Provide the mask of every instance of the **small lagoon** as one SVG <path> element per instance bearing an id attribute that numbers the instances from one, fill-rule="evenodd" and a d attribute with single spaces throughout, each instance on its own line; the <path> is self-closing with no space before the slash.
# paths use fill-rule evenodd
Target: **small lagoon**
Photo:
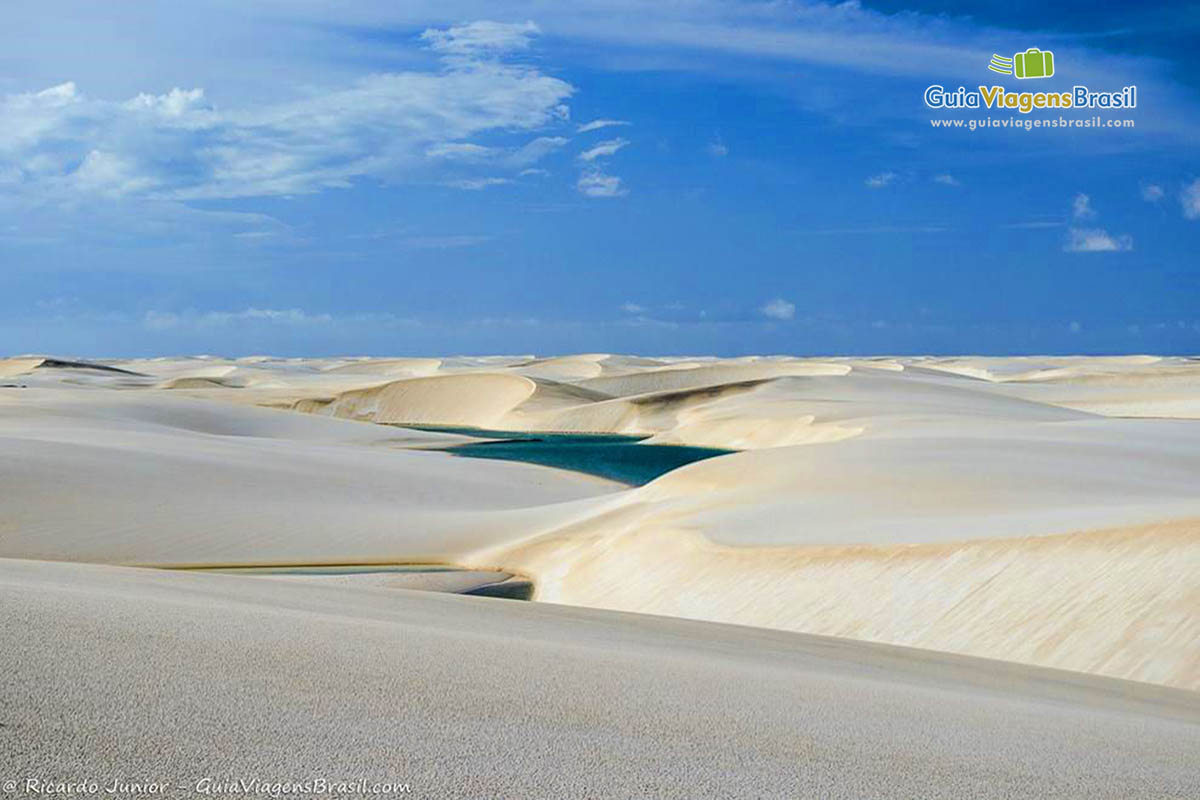
<path id="1" fill-rule="evenodd" d="M 677 468 L 693 462 L 734 452 L 726 449 L 675 445 L 639 444 L 649 437 L 607 434 L 519 432 L 460 427 L 406 425 L 402 426 L 421 430 L 460 434 L 489 440 L 449 446 L 441 449 L 457 456 L 520 461 L 590 474 L 638 487 Z"/>

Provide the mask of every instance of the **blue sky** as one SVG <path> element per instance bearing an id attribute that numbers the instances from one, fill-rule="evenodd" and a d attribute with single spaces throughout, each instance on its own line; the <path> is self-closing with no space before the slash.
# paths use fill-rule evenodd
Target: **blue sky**
<path id="1" fill-rule="evenodd" d="M 0 350 L 89 356 L 199 353 L 280 355 L 620 352 L 734 355 L 754 353 L 1195 353 L 1200 351 L 1200 59 L 1195 48 L 1200 12 L 1195 4 L 1004 4 L 912 3 L 578 2 L 194 2 L 186 4 L 98 4 L 18 1 L 7 5 L 0 56 Z M 921 95 L 934 82 L 951 88 L 998 84 L 1014 91 L 1138 88 L 1138 109 L 1102 112 L 1101 117 L 1134 120 L 1134 129 L 933 130 L 931 118 L 1018 117 L 1016 112 L 930 111 Z M 989 58 L 1031 47 L 1054 50 L 1058 74 L 1039 82 L 988 73 Z"/>

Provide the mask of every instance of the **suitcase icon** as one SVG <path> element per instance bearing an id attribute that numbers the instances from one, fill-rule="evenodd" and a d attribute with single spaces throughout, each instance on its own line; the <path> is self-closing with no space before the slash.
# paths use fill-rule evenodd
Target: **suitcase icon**
<path id="1" fill-rule="evenodd" d="M 1037 48 L 1030 48 L 1023 53 L 1014 54 L 1014 74 L 1019 79 L 1042 78 L 1053 76 L 1054 72 L 1054 60 L 1052 51 L 1042 51 Z"/>

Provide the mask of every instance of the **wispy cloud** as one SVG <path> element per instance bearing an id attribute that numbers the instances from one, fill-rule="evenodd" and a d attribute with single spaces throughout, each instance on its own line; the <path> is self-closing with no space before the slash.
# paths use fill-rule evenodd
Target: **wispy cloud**
<path id="1" fill-rule="evenodd" d="M 412 236 L 402 239 L 401 243 L 405 246 L 413 249 L 426 250 L 436 250 L 453 249 L 477 246 L 492 240 L 492 236 L 460 234 L 458 235 L 432 236 Z"/>
<path id="2" fill-rule="evenodd" d="M 709 142 L 706 148 L 707 153 L 714 158 L 721 158 L 728 155 L 729 149 L 724 142 L 722 138 L 718 135 L 715 139 Z"/>
<path id="3" fill-rule="evenodd" d="M 1063 227 L 1066 223 L 1060 220 L 1033 220 L 1029 221 L 1000 224 L 1001 229 L 1050 229 Z"/>
<path id="4" fill-rule="evenodd" d="M 421 39 L 426 42 L 432 50 L 453 57 L 473 59 L 498 55 L 528 48 L 532 37 L 540 32 L 538 26 L 530 20 L 520 25 L 483 20 L 444 29 L 428 29 L 421 34 Z"/>
<path id="5" fill-rule="evenodd" d="M 576 185 L 578 191 L 588 197 L 607 198 L 622 196 L 627 193 L 620 177 L 605 172 L 600 160 L 613 156 L 631 143 L 627 139 L 619 137 L 602 141 L 582 152 L 577 157 L 583 168 Z"/>
<path id="6" fill-rule="evenodd" d="M 1086 228 L 1071 226 L 1067 231 L 1063 246 L 1063 251 L 1076 253 L 1093 252 L 1110 252 L 1129 251 L 1133 249 L 1133 238 L 1126 234 L 1114 235 L 1101 228 Z M 1082 193 L 1077 193 L 1072 200 L 1072 219 L 1078 222 L 1098 218 L 1098 212 L 1092 207 L 1089 195 Z"/>
<path id="7" fill-rule="evenodd" d="M 613 155 L 630 144 L 628 140 L 620 137 L 603 141 L 580 153 L 578 157 L 580 161 L 591 162 L 599 158 L 608 157 Z"/>
<path id="8" fill-rule="evenodd" d="M 955 187 L 961 186 L 961 182 L 952 175 L 948 174 L 938 174 L 933 177 L 932 181 L 939 184 Z"/>
<path id="9" fill-rule="evenodd" d="M 1185 185 L 1180 194 L 1180 199 L 1183 216 L 1188 219 L 1195 219 L 1200 218 L 1200 178 L 1194 180 L 1189 184 Z"/>
<path id="10" fill-rule="evenodd" d="M 576 129 L 578 133 L 586 133 L 608 127 L 619 126 L 629 126 L 633 123 L 624 120 L 608 119 L 598 119 L 590 122 L 578 125 Z"/>
<path id="11" fill-rule="evenodd" d="M 536 163 L 565 145 L 569 140 L 564 137 L 550 137 L 542 136 L 534 139 L 523 146 L 506 158 L 507 163 L 516 168 L 524 168 Z"/>
<path id="12" fill-rule="evenodd" d="M 782 298 L 775 298 L 762 306 L 760 310 L 763 316 L 776 320 L 790 320 L 794 318 L 796 309 L 794 304 Z"/>
<path id="13" fill-rule="evenodd" d="M 577 189 L 583 194 L 590 197 L 606 198 L 622 196 L 627 192 L 623 187 L 621 178 L 616 176 L 606 174 L 597 170 L 582 173 L 577 182 Z"/>
<path id="14" fill-rule="evenodd" d="M 1071 227 L 1068 232 L 1063 248 L 1067 252 L 1106 252 L 1129 251 L 1133 249 L 1133 241 L 1131 236 L 1127 235 L 1114 236 L 1102 229 L 1085 229 Z"/>
<path id="15" fill-rule="evenodd" d="M 1096 213 L 1091 204 L 1090 196 L 1083 193 L 1079 193 L 1074 196 L 1072 203 L 1072 218 L 1076 220 L 1086 220 L 1096 218 Z"/>
<path id="16" fill-rule="evenodd" d="M 886 187 L 892 184 L 898 177 L 897 173 L 889 170 L 869 177 L 863 181 L 868 188 L 877 189 Z"/>
<path id="17" fill-rule="evenodd" d="M 442 30 L 429 29 L 420 37 L 443 61 L 441 71 L 381 73 L 364 77 L 343 88 L 311 93 L 299 99 L 224 110 L 209 101 L 202 89 L 174 89 L 162 95 L 142 94 L 126 102 L 91 99 L 70 82 L 38 92 L 10 95 L 0 99 L 0 116 L 6 121 L 0 136 L 0 187 L 9 195 L 27 193 L 43 200 L 87 196 L 187 200 L 301 194 L 348 186 L 363 177 L 395 178 L 431 167 L 435 162 L 480 160 L 496 154 L 494 149 L 464 141 L 478 134 L 526 131 L 564 120 L 572 86 L 528 66 L 504 62 L 507 53 L 528 48 L 537 26 L 476 23 Z M 513 167 L 528 165 L 566 140 L 543 136 L 516 150 L 510 158 Z"/>
<path id="18" fill-rule="evenodd" d="M 480 161 L 494 157 L 498 152 L 496 148 L 482 146 L 474 143 L 452 142 L 432 145 L 426 149 L 425 155 L 432 159 L 442 159 L 456 161 Z"/>
<path id="19" fill-rule="evenodd" d="M 142 322 L 145 328 L 155 331 L 168 330 L 182 326 L 199 327 L 218 327 L 250 323 L 290 326 L 326 324 L 333 321 L 333 317 L 325 312 L 315 314 L 296 308 L 285 309 L 255 308 L 251 307 L 240 311 L 174 312 L 157 311 L 153 310 L 145 312 Z"/>
<path id="20" fill-rule="evenodd" d="M 1140 188 L 1140 194 L 1143 200 L 1147 202 L 1155 203 L 1162 199 L 1165 195 L 1165 191 L 1160 185 L 1152 183 L 1143 183 Z"/>
<path id="21" fill-rule="evenodd" d="M 884 225 L 806 230 L 796 231 L 802 235 L 863 235 L 909 233 L 920 233 L 924 234 L 941 233 L 948 230 L 944 225 L 934 224 L 930 225 Z"/>
<path id="22" fill-rule="evenodd" d="M 479 191 L 490 187 L 508 184 L 512 182 L 510 178 L 496 177 L 484 177 L 480 178 L 471 178 L 446 181 L 443 185 L 454 188 L 471 191 Z"/>

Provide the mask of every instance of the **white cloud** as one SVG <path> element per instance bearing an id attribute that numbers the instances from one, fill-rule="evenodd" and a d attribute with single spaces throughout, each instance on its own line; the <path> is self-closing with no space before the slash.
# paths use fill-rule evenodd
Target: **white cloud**
<path id="1" fill-rule="evenodd" d="M 402 243 L 407 247 L 415 249 L 432 250 L 451 249 L 476 246 L 490 241 L 493 237 L 487 236 L 462 234 L 462 235 L 428 236 L 411 236 L 403 239 Z"/>
<path id="2" fill-rule="evenodd" d="M 628 140 L 620 137 L 603 141 L 579 154 L 578 159 L 585 162 L 590 162 L 599 158 L 611 156 L 630 144 Z"/>
<path id="3" fill-rule="evenodd" d="M 1066 240 L 1063 247 L 1064 252 L 1105 252 L 1128 251 L 1133 250 L 1133 241 L 1131 236 L 1127 235 L 1114 236 L 1102 229 L 1087 229 L 1072 227 L 1068 229 Z"/>
<path id="4" fill-rule="evenodd" d="M 105 4 L 74 4 L 69 15 L 36 12 L 37 4 L 17 4 L 10 25 L 0 27 L 0 51 L 30 79 L 51 82 L 44 75 L 83 75 L 92 64 L 103 64 L 108 73 L 129 75 L 162 64 L 161 75 L 190 74 L 206 49 L 222 53 L 219 62 L 205 65 L 205 85 L 260 96 L 286 75 L 289 86 L 318 85 L 334 74 L 348 74 L 364 63 L 386 63 L 399 55 L 392 37 L 359 36 L 357 32 L 410 30 L 434 20 L 453 22 L 504 13 L 510 22 L 535 13 L 540 24 L 575 47 L 604 55 L 604 66 L 617 72 L 647 62 L 732 79 L 725 53 L 745 58 L 738 77 L 753 80 L 784 62 L 828 68 L 801 102 L 839 114 L 857 106 L 858 114 L 888 119 L 895 105 L 881 102 L 863 103 L 876 86 L 859 78 L 863 74 L 906 75 L 926 80 L 931 62 L 945 80 L 970 81 L 979 77 L 979 64 L 998 40 L 1020 38 L 1020 32 L 983 25 L 971 17 L 911 12 L 896 15 L 855 1 L 746 3 L 735 0 L 693 0 L 665 3 L 631 3 L 626 0 L 577 0 L 567 3 L 484 3 L 477 0 L 406 0 L 400 3 L 371 0 L 350 3 L 270 2 L 240 4 L 237 14 L 228 14 L 228 0 L 198 0 L 172 6 L 172 13 L 127 20 L 129 24 L 113 25 Z M 1059 42 L 1069 51 L 1074 81 L 1086 85 L 1137 84 L 1160 99 L 1158 114 L 1139 113 L 1138 130 L 1170 128 L 1194 138 L 1197 116 L 1193 107 L 1154 60 L 1108 52 L 1085 39 Z M 458 42 L 444 46 L 443 56 L 468 48 L 476 58 L 485 42 L 525 44 L 531 24 L 476 23 L 454 29 Z M 850 78 L 830 98 L 830 87 L 840 72 Z M 205 37 L 194 36 L 197 21 L 205 23 Z M 425 43 L 441 45 L 443 37 L 431 35 Z M 59 45 L 47 53 L 47 40 Z M 1082 139 L 1070 147 L 1087 147 Z M 139 46 L 127 46 L 132 35 Z M 272 40 L 272 47 L 254 46 Z"/>
<path id="5" fill-rule="evenodd" d="M 771 319 L 780 320 L 790 320 L 794 318 L 796 308 L 794 304 L 781 298 L 777 298 L 768 302 L 760 308 L 760 312 L 765 316 Z"/>
<path id="6" fill-rule="evenodd" d="M 865 185 L 870 188 L 883 188 L 893 183 L 898 176 L 895 172 L 889 171 L 885 171 L 876 175 L 869 177 L 865 180 Z"/>
<path id="7" fill-rule="evenodd" d="M 491 21 L 478 21 L 442 30 L 429 28 L 420 36 L 434 51 L 456 57 L 477 58 L 497 55 L 528 48 L 532 37 L 539 33 L 538 26 L 531 21 L 520 24 L 510 24 Z"/>
<path id="8" fill-rule="evenodd" d="M 92 149 L 70 176 L 69 183 L 86 192 L 95 192 L 115 196 L 136 193 L 153 188 L 157 183 L 154 177 L 140 173 L 136 163 L 131 159 L 119 154 Z"/>
<path id="9" fill-rule="evenodd" d="M 626 194 L 626 190 L 623 188 L 621 178 L 603 173 L 597 170 L 581 174 L 577 182 L 577 189 L 583 194 L 590 197 L 617 197 Z"/>
<path id="10" fill-rule="evenodd" d="M 527 167 L 539 161 L 546 156 L 560 148 L 569 141 L 563 137 L 546 137 L 542 136 L 534 139 L 517 150 L 507 158 L 507 162 L 514 167 Z"/>
<path id="11" fill-rule="evenodd" d="M 1195 219 L 1200 218 L 1200 179 L 1196 179 L 1184 187 L 1180 194 L 1180 198 L 1183 216 L 1188 219 Z"/>
<path id="12" fill-rule="evenodd" d="M 888 225 L 833 228 L 802 230 L 796 232 L 802 235 L 850 235 L 877 234 L 916 233 L 926 234 L 941 233 L 949 230 L 945 225 L 937 224 L 929 224 L 925 225 Z"/>
<path id="13" fill-rule="evenodd" d="M 1074 196 L 1072 203 L 1072 217 L 1076 220 L 1083 220 L 1095 218 L 1097 215 L 1094 209 L 1091 207 L 1089 194 L 1079 193 Z"/>
<path id="14" fill-rule="evenodd" d="M 1066 222 L 1051 220 L 1034 220 L 1028 221 L 1002 224 L 998 226 L 1003 229 L 1046 229 L 1062 227 Z"/>
<path id="15" fill-rule="evenodd" d="M 1133 238 L 1128 234 L 1114 235 L 1101 228 L 1085 228 L 1072 225 L 1068 227 L 1063 246 L 1064 252 L 1108 252 L 1129 251 L 1133 249 Z M 1076 221 L 1095 219 L 1098 215 L 1091 205 L 1090 197 L 1082 192 L 1074 196 L 1072 203 L 1072 218 Z"/>
<path id="16" fill-rule="evenodd" d="M 567 138 L 555 136 L 539 136 L 519 147 L 513 149 L 484 146 L 473 143 L 461 142 L 439 143 L 426 148 L 425 155 L 431 159 L 464 163 L 477 163 L 491 162 L 514 168 L 521 168 L 530 166 L 569 142 Z"/>
<path id="17" fill-rule="evenodd" d="M 1160 185 L 1149 183 L 1141 186 L 1140 191 L 1142 199 L 1148 202 L 1157 202 L 1163 198 L 1165 194 L 1164 190 Z"/>
<path id="18" fill-rule="evenodd" d="M 151 109 L 169 117 L 182 117 L 186 113 L 206 108 L 203 89 L 183 90 L 179 88 L 174 88 L 164 95 L 156 96 L 144 93 L 140 94 L 125 104 L 128 109 Z M 70 86 L 75 90 L 72 82 Z"/>
<path id="19" fill-rule="evenodd" d="M 511 179 L 499 177 L 484 177 L 480 178 L 473 178 L 448 181 L 443 184 L 449 187 L 471 191 L 479 191 L 493 186 L 504 185 L 512 182 Z"/>
<path id="20" fill-rule="evenodd" d="M 621 305 L 620 309 L 624 312 L 632 314 L 640 314 L 646 312 L 648 309 L 644 306 L 631 302 L 627 302 Z"/>
<path id="21" fill-rule="evenodd" d="M 426 156 L 433 159 L 442 159 L 460 161 L 477 161 L 489 158 L 496 154 L 496 149 L 471 143 L 440 143 L 429 147 L 425 151 Z"/>
<path id="22" fill-rule="evenodd" d="M 728 155 L 729 151 L 728 147 L 724 144 L 723 140 L 718 136 L 711 142 L 707 146 L 706 150 L 710 156 L 718 158 L 724 157 Z"/>
<path id="23" fill-rule="evenodd" d="M 436 169 L 439 162 L 480 160 L 508 152 L 510 167 L 527 166 L 566 141 L 558 136 L 539 137 L 517 149 L 485 147 L 465 140 L 481 135 L 505 135 L 561 123 L 569 116 L 565 103 L 573 87 L 530 66 L 503 62 L 506 53 L 527 48 L 537 26 L 476 23 L 442 30 L 428 30 L 420 37 L 442 60 L 441 70 L 372 74 L 341 88 L 312 92 L 297 99 L 222 110 L 209 103 L 201 89 L 174 89 L 162 95 L 141 94 L 123 103 L 87 97 L 70 81 L 43 91 L 0 97 L 0 183 L 4 196 L 62 203 L 83 195 L 138 196 L 164 200 L 220 199 L 309 193 L 348 186 L 361 178 L 395 180 Z"/>
<path id="24" fill-rule="evenodd" d="M 960 181 L 950 174 L 939 174 L 932 178 L 933 182 L 949 186 L 957 187 L 961 185 Z"/>
<path id="25" fill-rule="evenodd" d="M 617 126 L 628 126 L 633 124 L 627 121 L 611 119 L 598 119 L 584 124 L 580 124 L 577 128 L 577 133 L 586 133 L 608 127 Z"/>
<path id="26" fill-rule="evenodd" d="M 145 328 L 156 331 L 162 331 L 182 327 L 219 327 L 251 323 L 293 326 L 302 325 L 325 324 L 332 322 L 334 317 L 326 313 L 312 314 L 300 309 L 275 309 L 250 307 L 241 311 L 218 311 L 198 312 L 192 311 L 180 313 L 151 310 L 144 313 L 142 323 Z"/>

